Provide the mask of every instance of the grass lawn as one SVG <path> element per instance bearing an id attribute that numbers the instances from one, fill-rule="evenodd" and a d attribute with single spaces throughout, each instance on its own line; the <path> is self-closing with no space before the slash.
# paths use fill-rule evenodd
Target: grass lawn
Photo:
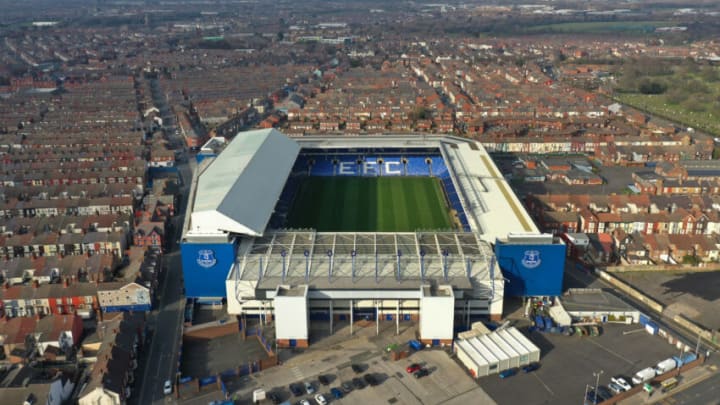
<path id="1" fill-rule="evenodd" d="M 547 33 L 545 32 L 560 33 L 596 34 L 599 33 L 643 33 L 654 32 L 657 27 L 673 26 L 673 23 L 664 21 L 613 21 L 611 22 L 574 22 L 540 25 L 529 27 L 527 31 L 532 32 Z"/>
<path id="2" fill-rule="evenodd" d="M 709 111 L 698 112 L 689 110 L 682 105 L 676 105 L 669 103 L 665 95 L 649 95 L 634 93 L 615 93 L 615 99 L 620 102 L 648 112 L 683 124 L 685 125 L 720 137 L 720 113 Z M 716 94 L 720 97 L 720 90 Z"/>
<path id="3" fill-rule="evenodd" d="M 440 181 L 430 177 L 308 177 L 303 180 L 288 217 L 288 228 L 312 228 L 318 231 L 341 232 L 410 232 L 420 230 L 449 229 L 453 227 Z"/>

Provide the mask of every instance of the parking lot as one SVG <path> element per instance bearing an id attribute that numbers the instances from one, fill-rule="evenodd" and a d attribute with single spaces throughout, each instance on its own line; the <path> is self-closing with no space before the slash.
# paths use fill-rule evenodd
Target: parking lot
<path id="1" fill-rule="evenodd" d="M 239 333 L 206 340 L 185 340 L 183 344 L 181 368 L 182 375 L 200 378 L 210 376 L 245 365 L 249 362 L 267 358 L 267 354 L 261 345 L 255 337 L 250 337 L 243 341 Z"/>
<path id="2" fill-rule="evenodd" d="M 666 306 L 665 315 L 682 314 L 709 329 L 720 329 L 720 314 L 717 310 L 720 306 L 720 272 L 716 271 L 690 272 L 668 272 L 631 272 L 613 273 L 616 277 L 629 283 L 660 302 Z"/>
<path id="3" fill-rule="evenodd" d="M 380 336 L 376 336 L 374 327 L 356 328 L 352 336 L 341 327 L 331 339 L 326 338 L 302 352 L 296 351 L 283 364 L 242 379 L 232 386 L 238 404 L 251 404 L 253 390 L 260 388 L 277 393 L 282 401 L 289 400 L 294 404 L 303 399 L 315 396 L 304 393 L 300 396 L 292 396 L 288 384 L 309 382 L 332 403 L 365 405 L 385 403 L 392 404 L 460 404 L 474 403 L 495 404 L 446 351 L 438 349 L 423 350 L 412 354 L 407 358 L 394 362 L 384 348 L 390 343 L 405 342 L 415 334 L 412 328 L 402 328 L 400 337 L 394 334 L 394 324 L 381 327 Z M 371 374 L 377 381 L 377 386 L 367 386 L 361 389 L 355 388 L 341 399 L 335 399 L 330 392 L 331 388 L 340 386 L 342 382 L 352 382 L 353 378 L 362 378 L 366 374 Z M 429 375 L 418 379 L 406 372 L 406 367 L 412 363 L 419 363 L 430 371 Z M 318 378 L 321 374 L 328 377 L 329 385 L 321 385 Z M 359 373 L 351 369 L 353 364 L 359 365 L 361 369 Z"/>
<path id="4" fill-rule="evenodd" d="M 638 325 L 620 325 L 608 324 L 603 327 L 603 335 L 596 337 L 567 337 L 560 334 L 550 334 L 534 332 L 527 336 L 541 349 L 541 369 L 528 374 L 521 373 L 507 379 L 500 379 L 497 374 L 479 379 L 481 387 L 499 404 L 511 403 L 526 404 L 577 404 L 582 403 L 587 385 L 595 386 L 596 379 L 593 374 L 601 371 L 600 384 L 606 386 L 612 376 L 619 375 L 630 377 L 640 369 L 654 365 L 664 359 L 678 354 L 678 350 L 659 337 L 649 335 Z"/>

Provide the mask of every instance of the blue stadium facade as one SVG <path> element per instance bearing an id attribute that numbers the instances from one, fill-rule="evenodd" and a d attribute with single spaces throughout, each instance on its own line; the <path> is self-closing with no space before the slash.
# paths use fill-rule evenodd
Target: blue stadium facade
<path id="1" fill-rule="evenodd" d="M 510 243 L 496 240 L 495 249 L 496 260 L 506 280 L 505 287 L 505 296 L 559 296 L 562 291 L 566 246 L 561 243 L 542 244 L 522 243 Z"/>
<path id="2" fill-rule="evenodd" d="M 216 303 L 222 301 L 226 295 L 225 278 L 234 262 L 237 250 L 237 245 L 234 238 L 226 243 L 181 243 L 181 250 L 185 292 L 186 296 L 199 302 Z"/>

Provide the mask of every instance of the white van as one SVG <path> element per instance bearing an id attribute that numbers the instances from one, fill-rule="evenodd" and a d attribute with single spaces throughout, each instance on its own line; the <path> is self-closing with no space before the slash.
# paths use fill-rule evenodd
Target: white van
<path id="1" fill-rule="evenodd" d="M 649 367 L 639 371 L 633 376 L 632 381 L 634 385 L 642 384 L 650 380 L 656 376 L 656 372 L 654 368 Z"/>
<path id="2" fill-rule="evenodd" d="M 676 368 L 677 364 L 676 360 L 672 358 L 668 358 L 658 363 L 655 368 L 656 374 L 659 375 L 664 374 Z"/>

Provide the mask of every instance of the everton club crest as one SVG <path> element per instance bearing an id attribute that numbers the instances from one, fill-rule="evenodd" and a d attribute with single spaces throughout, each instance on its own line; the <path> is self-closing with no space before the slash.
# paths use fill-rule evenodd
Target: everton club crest
<path id="1" fill-rule="evenodd" d="M 537 267 L 541 264 L 540 252 L 536 250 L 528 250 L 524 252 L 523 260 L 522 258 L 521 262 L 523 266 L 529 269 L 533 269 Z"/>
<path id="2" fill-rule="evenodd" d="M 198 256 L 196 260 L 198 265 L 204 268 L 210 268 L 215 265 L 217 261 L 213 251 L 209 249 L 202 249 L 198 251 Z"/>

